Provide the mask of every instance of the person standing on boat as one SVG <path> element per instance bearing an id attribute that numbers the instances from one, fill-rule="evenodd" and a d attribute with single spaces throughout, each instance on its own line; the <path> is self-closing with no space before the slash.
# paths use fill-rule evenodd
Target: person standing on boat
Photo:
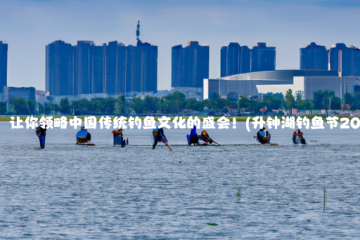
<path id="1" fill-rule="evenodd" d="M 199 136 L 197 134 L 196 129 L 196 125 L 194 125 L 192 129 L 191 128 L 189 143 L 188 141 L 188 145 L 190 145 L 195 144 L 193 145 L 199 144 Z"/>
<path id="2" fill-rule="evenodd" d="M 41 149 L 44 149 L 45 147 L 45 140 L 47 128 L 47 126 L 46 124 L 44 128 L 43 128 L 39 126 L 40 127 L 37 127 L 35 132 L 39 139 Z"/>
<path id="3" fill-rule="evenodd" d="M 121 143 L 120 144 L 121 146 L 125 146 L 126 144 L 126 143 L 123 137 L 123 130 L 121 127 L 120 129 L 114 130 L 113 129 L 112 133 L 114 137 L 114 140 L 115 138 L 115 136 L 119 136 L 120 138 Z M 114 141 L 114 146 L 115 144 L 115 140 Z"/>
<path id="4" fill-rule="evenodd" d="M 154 143 L 152 147 L 152 149 L 155 149 L 156 146 L 159 141 L 163 142 L 169 149 L 171 152 L 172 150 L 170 146 L 169 147 L 168 141 L 164 133 L 164 129 L 163 128 L 159 128 L 155 127 L 157 128 L 153 129 L 153 137 Z"/>

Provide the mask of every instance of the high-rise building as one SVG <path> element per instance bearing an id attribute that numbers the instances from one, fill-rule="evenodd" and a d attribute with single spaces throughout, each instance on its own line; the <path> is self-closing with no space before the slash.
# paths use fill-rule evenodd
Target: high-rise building
<path id="1" fill-rule="evenodd" d="M 172 47 L 172 88 L 182 87 L 193 88 L 203 88 L 203 79 L 208 78 L 209 76 L 209 46 L 201 46 L 198 41 L 189 41 L 187 47 L 183 48 L 182 45 L 179 45 Z"/>
<path id="2" fill-rule="evenodd" d="M 257 45 L 252 48 L 251 53 L 251 72 L 258 71 L 268 71 L 275 70 L 276 64 L 276 52 L 275 47 L 267 47 L 265 42 L 258 42 L 255 44 Z"/>
<path id="3" fill-rule="evenodd" d="M 118 43 L 117 41 L 113 41 L 108 43 L 109 44 L 105 46 L 105 56 L 104 58 L 105 62 L 104 73 L 105 71 L 104 78 L 104 89 L 103 89 L 105 93 L 111 96 L 117 94 L 116 87 L 116 85 L 121 83 L 117 83 L 116 78 L 118 69 L 117 66 L 117 55 Z"/>
<path id="4" fill-rule="evenodd" d="M 327 70 L 328 68 L 328 54 L 326 49 L 325 46 L 320 46 L 313 42 L 312 42 L 304 48 L 300 48 L 300 69 L 307 70 Z"/>
<path id="5" fill-rule="evenodd" d="M 221 49 L 221 77 L 238 74 L 241 73 L 245 73 L 250 72 L 250 49 L 246 46 L 240 46 L 240 44 L 238 43 L 232 42 L 227 46 L 223 46 Z"/>
<path id="6" fill-rule="evenodd" d="M 157 92 L 157 67 L 158 47 L 146 42 L 142 42 L 138 40 L 136 48 L 135 60 L 136 64 L 135 72 L 132 73 L 140 75 L 135 79 L 134 90 L 136 92 Z"/>
<path id="7" fill-rule="evenodd" d="M 105 48 L 105 76 L 104 91 L 109 95 L 118 95 L 128 93 L 157 93 L 157 66 L 158 48 L 148 43 L 144 43 L 138 40 L 137 45 L 132 47 L 132 45 L 126 46 L 124 44 L 116 42 L 110 42 Z"/>
<path id="8" fill-rule="evenodd" d="M 0 92 L 2 92 L 4 86 L 7 86 L 7 62 L 8 48 L 8 44 L 4 43 L 5 42 L 0 41 Z"/>
<path id="9" fill-rule="evenodd" d="M 74 47 L 70 44 L 63 41 L 58 40 L 46 46 L 46 84 L 46 92 L 52 95 L 74 95 L 75 93 L 74 86 L 75 88 L 74 75 L 74 55 L 75 51 Z"/>
<path id="10" fill-rule="evenodd" d="M 343 43 L 338 43 L 334 45 L 329 49 L 329 56 L 330 70 L 334 70 L 338 71 L 339 75 L 342 76 L 360 76 L 360 49 L 352 46 L 353 47 L 348 47 Z"/>
<path id="11" fill-rule="evenodd" d="M 53 95 L 73 95 L 103 93 L 112 96 L 122 95 L 128 93 L 157 93 L 157 67 L 158 47 L 139 40 L 140 26 L 138 22 L 137 37 L 137 46 L 126 46 L 122 43 L 116 41 L 110 42 L 101 46 L 97 46 L 91 41 L 78 41 L 76 46 L 72 46 L 62 41 L 56 41 L 46 46 L 46 91 Z"/>
<path id="12" fill-rule="evenodd" d="M 92 88 L 92 83 L 93 71 L 92 67 L 94 58 L 93 60 L 94 41 L 78 41 L 75 47 L 75 59 L 74 63 L 75 67 L 74 66 L 75 74 L 75 94 L 88 94 L 93 93 Z"/>
<path id="13" fill-rule="evenodd" d="M 105 55 L 105 46 L 95 46 L 95 45 L 91 48 L 93 48 L 92 54 L 91 65 L 92 72 L 91 81 L 92 87 L 91 85 L 92 93 L 103 93 L 104 91 L 104 69 L 105 63 L 104 59 Z"/>

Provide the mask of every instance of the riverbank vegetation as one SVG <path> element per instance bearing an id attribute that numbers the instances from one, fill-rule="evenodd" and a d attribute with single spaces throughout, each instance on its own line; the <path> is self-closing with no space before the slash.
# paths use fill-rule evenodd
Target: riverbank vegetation
<path id="1" fill-rule="evenodd" d="M 85 98 L 78 100 L 70 100 L 64 97 L 59 103 L 54 103 L 50 96 L 44 104 L 38 103 L 31 99 L 27 100 L 21 97 L 14 97 L 8 107 L 4 102 L 0 102 L 0 115 L 60 115 L 137 115 L 141 116 L 148 115 L 159 115 L 163 114 L 174 115 L 196 115 L 203 116 L 207 115 L 216 116 L 228 115 L 237 116 L 245 115 L 245 114 L 254 116 L 259 114 L 266 115 L 270 114 L 283 115 L 283 110 L 290 110 L 294 108 L 301 110 L 326 109 L 324 110 L 336 109 L 355 110 L 360 108 L 360 93 L 346 93 L 343 99 L 336 97 L 334 91 L 323 90 L 314 91 L 312 100 L 308 99 L 304 100 L 302 94 L 295 94 L 289 89 L 284 96 L 282 93 L 269 93 L 253 97 L 239 96 L 233 92 L 229 93 L 224 99 L 219 94 L 213 93 L 213 98 L 199 101 L 194 98 L 190 98 L 186 99 L 186 95 L 178 91 L 164 96 L 160 98 L 151 96 L 140 97 L 136 96 L 130 99 L 125 99 L 124 95 L 116 98 L 94 98 L 90 100 Z"/>

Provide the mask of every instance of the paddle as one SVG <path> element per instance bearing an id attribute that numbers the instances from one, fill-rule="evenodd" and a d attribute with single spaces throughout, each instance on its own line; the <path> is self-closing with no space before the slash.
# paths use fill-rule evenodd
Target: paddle
<path id="1" fill-rule="evenodd" d="M 167 145 L 169 144 L 165 142 L 165 145 L 171 150 L 169 151 L 173 151 L 169 145 Z"/>

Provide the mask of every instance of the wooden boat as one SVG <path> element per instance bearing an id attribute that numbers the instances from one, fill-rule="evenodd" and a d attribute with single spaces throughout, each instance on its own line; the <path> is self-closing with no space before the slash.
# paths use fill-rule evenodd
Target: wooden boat
<path id="1" fill-rule="evenodd" d="M 77 143 L 75 144 L 79 145 L 94 146 L 95 146 L 95 144 L 87 140 L 86 137 L 78 137 L 77 139 Z"/>

